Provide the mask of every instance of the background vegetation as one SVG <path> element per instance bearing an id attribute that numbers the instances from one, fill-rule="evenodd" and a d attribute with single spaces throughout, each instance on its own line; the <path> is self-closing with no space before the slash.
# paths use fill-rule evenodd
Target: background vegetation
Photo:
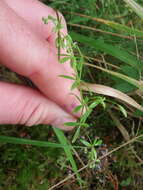
<path id="1" fill-rule="evenodd" d="M 82 122 L 88 124 L 88 128 L 86 125 L 81 127 L 75 142 L 73 144 L 73 136 L 75 136 L 75 131 L 68 133 L 63 133 L 59 130 L 53 129 L 49 126 L 41 125 L 28 128 L 24 126 L 0 126 L 0 152 L 0 190 L 39 190 L 56 189 L 69 190 L 73 189 L 92 190 L 132 190 L 141 190 L 143 186 L 143 172 L 142 168 L 143 160 L 143 136 L 142 119 L 143 114 L 141 105 L 143 92 L 142 77 L 143 66 L 142 65 L 143 58 L 142 54 L 143 48 L 143 17 L 141 7 L 136 6 L 132 0 L 119 1 L 117 0 L 54 0 L 45 0 L 46 4 L 61 11 L 65 17 L 68 25 L 69 32 L 72 37 L 78 44 L 82 53 L 82 58 L 83 67 L 81 79 L 85 82 L 89 82 L 93 84 L 101 84 L 105 86 L 100 86 L 100 95 L 84 91 L 84 99 L 89 108 L 87 118 Z M 5 68 L 1 68 L 1 74 L 4 74 L 11 81 L 17 82 L 15 75 Z M 107 89 L 109 96 L 106 96 L 106 86 L 111 87 L 125 93 L 113 95 L 113 89 Z M 137 3 L 143 6 L 142 0 L 136 0 Z M 79 52 L 75 49 L 75 55 L 79 57 Z M 137 101 L 135 102 L 128 98 L 125 94 Z M 76 170 L 81 168 L 83 168 L 79 174 Z M 98 89 L 97 85 L 94 89 Z"/>

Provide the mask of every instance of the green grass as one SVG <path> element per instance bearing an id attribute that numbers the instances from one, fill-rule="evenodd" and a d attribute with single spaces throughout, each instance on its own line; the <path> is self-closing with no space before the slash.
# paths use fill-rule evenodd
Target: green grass
<path id="1" fill-rule="evenodd" d="M 88 107 L 88 112 L 78 122 L 79 129 L 70 133 L 66 133 L 48 126 L 41 125 L 28 128 L 24 126 L 0 126 L 0 190 L 35 190 L 60 189 L 64 190 L 77 189 L 87 190 L 94 189 L 100 190 L 125 189 L 141 190 L 143 186 L 142 176 L 143 177 L 142 165 L 143 163 L 142 148 L 143 138 L 136 139 L 131 145 L 128 141 L 130 141 L 138 136 L 143 134 L 142 123 L 143 112 L 137 110 L 120 100 L 98 95 L 87 90 L 83 92 L 84 102 Z M 81 64 L 78 70 L 80 79 L 85 82 L 105 85 L 119 90 L 134 99 L 138 104 L 142 105 L 142 94 L 143 86 L 141 81 L 142 79 L 143 45 L 142 8 L 137 5 L 131 0 L 117 1 L 119 0 L 88 0 L 83 2 L 83 0 L 59 0 L 51 1 L 45 0 L 45 3 L 61 11 L 67 20 L 69 31 L 74 41 L 78 43 L 80 50 L 75 49 L 75 54 L 80 63 L 84 63 L 82 66 L 83 69 L 81 74 Z M 9 80 L 16 81 L 16 77 L 2 70 Z M 98 142 L 98 139 L 102 139 L 103 144 L 93 147 L 93 142 Z M 107 152 L 114 150 L 110 157 L 106 157 Z M 134 1 L 143 7 L 143 2 L 139 0 Z M 111 93 L 112 92 L 104 93 L 105 89 L 102 85 L 102 95 Z M 105 100 L 95 106 L 93 105 L 99 100 Z M 72 173 L 76 173 L 75 177 L 69 178 Z M 123 143 L 128 143 L 121 148 L 119 148 Z M 101 162 L 97 162 L 98 158 L 102 158 Z M 91 162 L 93 163 L 92 167 L 86 167 L 86 165 L 91 166 Z M 83 172 L 76 172 L 81 168 Z M 84 62 L 82 57 L 86 57 Z M 92 109 L 89 108 L 92 104 Z M 95 158 L 97 153 L 97 159 Z"/>

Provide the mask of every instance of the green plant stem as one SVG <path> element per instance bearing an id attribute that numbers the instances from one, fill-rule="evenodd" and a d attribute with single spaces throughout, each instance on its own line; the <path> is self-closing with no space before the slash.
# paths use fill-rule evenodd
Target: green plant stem
<path id="1" fill-rule="evenodd" d="M 135 137 L 123 144 L 112 150 L 106 154 L 98 158 L 100 160 L 101 160 L 106 157 L 115 152 L 128 145 L 134 142 L 140 138 L 143 138 L 143 134 L 141 135 L 140 135 L 136 137 Z M 82 171 L 88 167 L 89 167 L 90 164 L 94 164 L 96 162 L 94 161 L 89 163 L 88 164 L 81 168 L 75 173 L 74 173 L 71 175 L 67 177 L 63 180 L 56 184 L 50 188 L 49 189 L 49 190 L 53 190 L 54 189 L 60 185 L 64 183 L 68 180 L 75 176 L 76 174 Z"/>

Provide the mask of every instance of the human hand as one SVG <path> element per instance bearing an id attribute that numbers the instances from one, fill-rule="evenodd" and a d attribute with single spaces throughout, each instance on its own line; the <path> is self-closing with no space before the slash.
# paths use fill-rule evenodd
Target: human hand
<path id="1" fill-rule="evenodd" d="M 56 18 L 55 11 L 51 8 L 46 6 L 37 0 L 1 0 L 0 3 L 0 61 L 6 66 L 19 74 L 27 77 L 33 81 L 40 91 L 37 91 L 28 87 L 12 84 L 0 82 L 0 92 L 1 96 L 0 101 L 0 124 L 16 124 L 33 125 L 41 123 L 46 124 L 50 124 L 68 131 L 73 127 L 65 127 L 62 123 L 69 122 L 76 122 L 76 115 L 73 116 L 72 111 L 79 103 L 77 99 L 74 95 L 71 95 L 71 90 L 70 89 L 73 81 L 59 77 L 59 75 L 70 75 L 74 73 L 69 63 L 61 64 L 58 62 L 57 51 L 55 45 L 56 34 L 52 32 L 53 24 L 44 25 L 41 20 L 49 15 L 51 15 Z M 66 36 L 67 32 L 66 26 L 63 16 L 61 21 L 64 25 L 62 31 Z M 79 96 L 79 92 L 76 88 L 72 93 L 73 93 Z M 62 50 L 62 53 L 66 50 Z"/>

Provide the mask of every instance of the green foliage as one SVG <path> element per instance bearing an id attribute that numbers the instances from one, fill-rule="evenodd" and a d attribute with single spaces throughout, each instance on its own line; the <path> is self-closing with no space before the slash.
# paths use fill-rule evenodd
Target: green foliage
<path id="1" fill-rule="evenodd" d="M 0 172 L 0 189 L 6 190 L 4 189 L 12 190 L 10 189 L 16 190 L 18 189 L 25 190 L 33 188 L 36 189 L 44 188 L 45 185 L 45 189 L 47 188 L 49 183 L 48 184 L 49 179 L 57 176 L 61 176 L 57 168 L 53 165 L 53 166 L 48 164 L 47 159 L 49 159 L 51 163 L 55 164 L 54 163 L 57 158 L 57 154 L 58 152 L 60 156 L 60 151 L 56 150 L 55 149 L 56 153 L 53 152 L 53 148 L 39 148 L 28 146 L 23 145 L 23 146 L 16 145 L 12 144 L 14 145 L 2 145 L 1 148 L 2 154 L 0 158 L 0 167 L 2 168 Z M 43 176 L 43 172 L 45 173 Z M 6 177 L 9 176 L 8 178 Z"/>
<path id="2" fill-rule="evenodd" d="M 103 105 L 104 105 L 105 98 L 100 97 L 96 97 L 94 101 L 93 100 L 91 104 L 88 103 L 90 103 L 90 100 L 88 98 L 84 100 L 87 102 L 84 102 L 88 105 L 89 104 L 89 106 L 86 107 L 86 111 L 80 118 L 78 123 L 78 127 L 73 137 L 72 142 L 72 143 L 76 143 L 75 142 L 77 139 L 78 138 L 80 137 L 80 131 L 82 127 L 87 127 L 89 126 L 86 122 L 88 118 L 92 112 L 95 107 L 100 104 Z M 84 105 L 85 104 L 81 105 L 84 106 Z"/>
<path id="3" fill-rule="evenodd" d="M 122 181 L 120 185 L 124 187 L 125 186 L 129 186 L 132 180 L 129 176 L 127 179 Z"/>
<path id="4" fill-rule="evenodd" d="M 13 137 L 5 136 L 0 136 L 0 142 L 5 143 L 20 144 L 35 145 L 35 146 L 44 147 L 60 148 L 66 147 L 64 146 L 66 145 L 62 146 L 61 144 L 48 142 L 33 140 L 26 139 Z M 68 144 L 67 146 L 69 147 Z"/>
<path id="5" fill-rule="evenodd" d="M 88 157 L 89 165 L 90 168 L 95 168 L 96 164 L 100 162 L 101 161 L 97 159 L 97 152 L 95 147 L 97 147 L 101 145 L 102 144 L 102 140 L 100 140 L 96 138 L 93 142 L 93 143 L 87 141 L 83 139 L 80 140 L 83 145 L 84 143 L 85 147 L 84 152 L 89 155 L 86 157 Z M 94 160 L 94 163 L 91 163 L 89 162 L 93 162 Z"/>
<path id="6" fill-rule="evenodd" d="M 109 163 L 107 157 L 100 161 L 99 157 L 103 157 L 108 151 L 108 149 L 113 149 L 119 146 L 125 141 L 110 116 L 109 112 L 114 113 L 123 126 L 126 130 L 130 138 L 143 133 L 141 128 L 142 124 L 142 112 L 131 110 L 111 99 L 96 95 L 90 92 L 83 94 L 83 98 L 79 100 L 81 104 L 72 111 L 75 113 L 85 110 L 84 114 L 75 122 L 64 123 L 67 126 L 75 126 L 75 130 L 71 133 L 65 134 L 57 128 L 50 129 L 46 126 L 35 126 L 31 128 L 27 128 L 24 126 L 1 126 L 0 147 L 1 152 L 0 157 L 0 190 L 46 190 L 68 176 L 71 171 L 76 173 L 76 179 L 72 178 L 70 185 L 65 182 L 63 187 L 58 187 L 62 189 L 79 189 L 79 183 L 82 184 L 81 178 L 87 183 L 87 187 L 82 189 L 89 190 L 94 188 L 99 189 L 113 189 L 113 181 L 118 182 L 120 189 L 125 188 L 139 190 L 143 185 L 141 181 L 143 174 L 141 169 L 142 143 L 142 139 L 140 139 L 133 145 L 135 152 L 133 153 L 131 148 L 127 146 L 124 149 L 116 151 L 113 156 L 110 154 Z M 136 3 L 132 0 L 130 1 L 124 0 L 130 5 L 131 9 L 123 2 L 115 0 L 88 0 L 83 2 L 83 0 L 54 0 L 45 0 L 46 3 L 61 11 L 66 18 L 68 24 L 81 24 L 84 26 L 90 26 L 105 31 L 101 33 L 80 28 L 69 25 L 69 30 L 71 35 L 64 36 L 60 31 L 62 29 L 61 18 L 54 18 L 48 15 L 42 19 L 45 24 L 52 22 L 55 26 L 53 32 L 57 33 L 56 45 L 58 49 L 58 56 L 60 64 L 66 64 L 67 61 L 70 62 L 76 73 L 76 76 L 63 75 L 59 76 L 73 81 L 72 89 L 79 87 L 83 81 L 102 84 L 114 87 L 126 93 L 130 93 L 137 102 L 142 103 L 142 92 L 143 88 L 142 81 L 142 50 L 143 52 L 142 40 L 143 34 L 142 29 L 142 20 L 136 14 L 142 18 L 142 9 L 138 4 L 142 5 L 142 1 L 137 0 Z M 85 164 L 89 164 L 88 170 L 83 170 L 81 174 L 76 171 Z M 86 61 L 98 67 L 96 70 L 85 66 Z M 60 48 L 65 48 L 67 52 L 66 56 L 60 53 Z M 74 15 L 73 12 L 84 14 L 85 16 Z M 91 59 L 84 59 L 88 57 L 96 58 L 96 61 Z M 113 180 L 110 181 L 111 175 Z"/>
<path id="7" fill-rule="evenodd" d="M 69 149 L 67 145 L 69 144 L 67 139 L 63 132 L 64 131 L 59 130 L 61 129 L 53 128 L 54 131 L 57 136 L 57 137 L 59 140 L 61 144 L 62 145 L 64 146 L 64 150 L 67 157 L 67 158 L 71 164 L 73 171 L 73 172 L 77 172 L 78 169 L 77 170 L 77 166 L 76 163 L 73 157 L 73 154 L 71 149 Z M 77 178 L 80 185 L 81 185 L 81 179 L 79 174 L 77 173 Z"/>
<path id="8" fill-rule="evenodd" d="M 133 0 L 124 0 L 133 10 L 134 11 L 135 11 L 138 16 L 142 19 L 143 19 L 143 7 L 142 7 L 137 3 Z"/>
<path id="9" fill-rule="evenodd" d="M 109 55 L 113 56 L 122 61 L 132 66 L 133 67 L 140 69 L 142 69 L 143 67 L 140 62 L 141 61 L 139 61 L 133 56 L 127 53 L 129 52 L 122 50 L 121 50 L 117 47 L 113 46 L 109 44 L 107 44 L 103 41 L 99 39 L 100 40 L 95 40 L 92 38 L 87 37 L 83 35 L 75 33 L 76 32 L 72 32 L 70 33 L 73 39 L 82 43 L 86 44 L 86 45 L 94 47 L 96 49 L 109 54 Z"/>

